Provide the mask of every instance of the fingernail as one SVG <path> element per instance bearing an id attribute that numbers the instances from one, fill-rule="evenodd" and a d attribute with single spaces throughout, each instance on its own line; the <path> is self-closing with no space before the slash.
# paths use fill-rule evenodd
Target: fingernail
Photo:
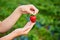
<path id="1" fill-rule="evenodd" d="M 32 15 L 37 15 L 35 13 Z"/>

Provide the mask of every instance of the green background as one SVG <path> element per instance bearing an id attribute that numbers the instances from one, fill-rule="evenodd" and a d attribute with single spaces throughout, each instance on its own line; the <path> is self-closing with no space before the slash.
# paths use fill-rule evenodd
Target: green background
<path id="1" fill-rule="evenodd" d="M 32 29 L 29 33 L 29 34 L 24 36 L 20 36 L 13 40 L 60 40 L 59 36 L 60 38 L 60 0 L 0 0 L 0 20 L 2 21 L 10 15 L 15 9 L 16 8 L 20 5 L 31 4 L 32 4 L 38 8 L 39 9 L 39 13 L 36 15 L 37 19 L 36 23 Z M 23 14 L 19 20 L 17 22 L 12 28 L 12 29 L 7 32 L 3 34 L 0 34 L 0 38 L 1 37 L 8 34 L 14 30 L 18 28 L 24 27 L 24 26 L 29 20 L 30 15 L 26 14 Z M 12 18 L 12 20 L 13 20 L 13 19 Z"/>

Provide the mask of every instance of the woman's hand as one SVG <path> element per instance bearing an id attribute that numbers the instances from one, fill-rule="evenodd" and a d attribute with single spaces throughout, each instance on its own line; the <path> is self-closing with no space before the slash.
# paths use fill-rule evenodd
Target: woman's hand
<path id="1" fill-rule="evenodd" d="M 33 5 L 23 5 L 18 7 L 17 6 L 16 11 L 20 13 L 25 13 L 23 14 L 27 13 L 35 15 L 37 12 L 38 14 L 38 9 Z"/>
<path id="2" fill-rule="evenodd" d="M 19 28 L 15 30 L 11 33 L 1 38 L 0 40 L 11 40 L 16 37 L 20 35 L 24 35 L 29 33 L 29 32 L 32 28 L 35 23 L 29 22 L 23 27 L 25 28 Z"/>
<path id="3" fill-rule="evenodd" d="M 29 32 L 32 28 L 35 23 L 29 22 L 23 27 L 25 28 L 19 28 L 12 32 L 16 35 L 19 36 L 20 35 L 24 35 L 29 33 Z"/>

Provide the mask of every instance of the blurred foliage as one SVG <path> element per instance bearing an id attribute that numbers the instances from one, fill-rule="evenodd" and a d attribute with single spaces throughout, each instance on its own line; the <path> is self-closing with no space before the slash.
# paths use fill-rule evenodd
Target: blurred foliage
<path id="1" fill-rule="evenodd" d="M 39 12 L 36 16 L 37 18 L 36 25 L 34 25 L 33 29 L 30 31 L 28 35 L 24 36 L 17 37 L 17 38 L 13 40 L 60 40 L 59 36 L 60 38 L 60 0 L 0 0 L 0 20 L 2 21 L 3 20 L 11 14 L 17 6 L 27 4 L 32 4 L 36 6 L 39 10 Z M 9 33 L 14 30 L 14 29 L 23 27 L 29 20 L 29 16 L 31 15 L 25 14 L 27 15 L 22 15 L 21 17 L 11 30 L 10 30 L 7 32 L 3 34 L 0 34 L 0 38 L 1 37 L 8 34 Z M 12 20 L 13 20 L 13 19 L 12 18 Z M 26 21 L 26 19 L 27 19 L 27 20 Z M 22 23 L 22 21 L 23 21 L 23 22 Z"/>

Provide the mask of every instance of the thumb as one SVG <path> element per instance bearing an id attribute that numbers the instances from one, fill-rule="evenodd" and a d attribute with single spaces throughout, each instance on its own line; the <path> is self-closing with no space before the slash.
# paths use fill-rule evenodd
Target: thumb
<path id="1" fill-rule="evenodd" d="M 32 13 L 34 12 L 29 9 L 26 11 L 31 14 L 34 14 Z"/>

